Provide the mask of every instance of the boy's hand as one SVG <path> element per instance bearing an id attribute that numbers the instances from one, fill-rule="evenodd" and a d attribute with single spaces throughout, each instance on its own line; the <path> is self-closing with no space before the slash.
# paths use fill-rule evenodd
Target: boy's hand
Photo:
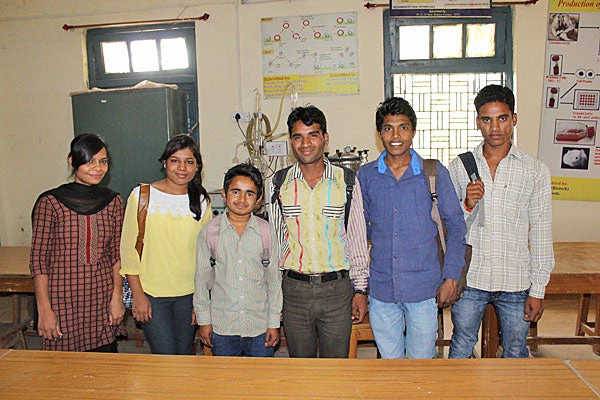
<path id="1" fill-rule="evenodd" d="M 352 303 L 352 324 L 358 324 L 362 323 L 368 311 L 368 297 L 363 294 L 356 293 L 353 298 Z"/>
<path id="2" fill-rule="evenodd" d="M 277 345 L 279 341 L 279 329 L 277 328 L 268 328 L 266 332 L 265 343 L 265 347 L 273 347 Z"/>
<path id="3" fill-rule="evenodd" d="M 479 200 L 483 198 L 485 190 L 484 189 L 484 183 L 480 180 L 475 180 L 474 182 L 470 182 L 467 184 L 466 193 L 465 205 L 471 209 L 475 207 Z"/>
<path id="4" fill-rule="evenodd" d="M 458 285 L 458 281 L 448 278 L 447 277 L 437 290 L 437 300 L 439 308 L 445 308 L 453 304 L 456 300 L 456 293 Z"/>
<path id="5" fill-rule="evenodd" d="M 201 341 L 203 345 L 209 348 L 212 348 L 213 346 L 211 341 L 211 337 L 213 332 L 212 324 L 209 324 L 205 325 L 200 325 L 200 335 Z"/>

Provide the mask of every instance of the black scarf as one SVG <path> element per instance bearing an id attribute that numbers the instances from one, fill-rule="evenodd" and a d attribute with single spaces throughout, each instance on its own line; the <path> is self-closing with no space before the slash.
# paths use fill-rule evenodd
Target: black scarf
<path id="1" fill-rule="evenodd" d="M 108 205 L 118 194 L 110 189 L 101 186 L 95 185 L 90 186 L 74 182 L 71 182 L 47 191 L 41 194 L 36 201 L 36 205 L 43 196 L 48 195 L 52 195 L 61 203 L 69 209 L 81 215 L 89 215 L 97 213 Z"/>

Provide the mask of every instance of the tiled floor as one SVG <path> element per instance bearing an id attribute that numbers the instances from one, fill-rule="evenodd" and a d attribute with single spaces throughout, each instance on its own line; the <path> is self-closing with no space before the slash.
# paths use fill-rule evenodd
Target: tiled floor
<path id="1" fill-rule="evenodd" d="M 578 300 L 577 296 L 566 296 L 556 297 L 551 296 L 546 301 L 546 306 L 543 318 L 538 324 L 538 335 L 543 336 L 566 336 L 574 333 Z M 600 360 L 600 356 L 593 353 L 590 345 L 542 345 L 533 357 L 555 357 L 572 360 L 577 359 L 595 359 Z M 133 353 L 149 353 L 149 348 L 145 342 L 139 348 L 133 340 L 119 341 L 119 351 Z M 12 299 L 7 296 L 0 296 L 0 322 L 10 322 L 11 316 Z M 372 343 L 359 344 L 358 358 L 376 358 L 376 349 Z M 27 336 L 28 349 L 39 349 L 39 339 L 35 336 Z M 447 312 L 445 316 L 445 335 L 448 339 L 451 335 L 451 323 L 450 316 Z M 276 357 L 288 357 L 286 348 L 281 348 L 276 353 Z M 133 331 L 134 327 L 132 318 L 128 318 L 128 330 Z M 22 314 L 25 318 L 27 309 L 25 300 Z M 589 308 L 594 311 L 594 300 Z M 479 343 L 475 349 L 479 350 Z"/>

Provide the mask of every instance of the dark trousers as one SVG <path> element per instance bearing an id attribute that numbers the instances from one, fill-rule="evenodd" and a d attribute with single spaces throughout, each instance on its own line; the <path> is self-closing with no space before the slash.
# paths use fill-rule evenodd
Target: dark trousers
<path id="1" fill-rule="evenodd" d="M 348 358 L 350 336 L 352 327 L 352 301 L 354 293 L 349 277 L 318 284 L 296 280 L 284 275 L 283 280 L 283 321 L 290 357 L 305 358 L 314 358 L 318 356 L 322 358 Z"/>

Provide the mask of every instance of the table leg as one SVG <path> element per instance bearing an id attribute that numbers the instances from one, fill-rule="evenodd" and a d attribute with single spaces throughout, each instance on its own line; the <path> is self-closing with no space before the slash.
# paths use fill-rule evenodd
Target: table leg
<path id="1" fill-rule="evenodd" d="M 497 317 L 495 309 L 491 304 L 487 304 L 482 323 L 481 344 L 481 358 L 496 358 L 499 345 L 499 329 Z"/>
<path id="2" fill-rule="evenodd" d="M 595 336 L 600 336 L 600 295 L 596 295 L 595 298 L 595 322 L 593 322 L 594 326 L 594 330 Z M 600 355 L 600 345 L 596 344 L 597 345 L 593 345 L 593 351 L 596 355 Z"/>
<path id="3" fill-rule="evenodd" d="M 579 299 L 579 302 L 577 316 L 575 334 L 577 336 L 583 336 L 586 334 L 582 328 L 582 324 L 587 324 L 591 294 L 582 294 Z"/>

